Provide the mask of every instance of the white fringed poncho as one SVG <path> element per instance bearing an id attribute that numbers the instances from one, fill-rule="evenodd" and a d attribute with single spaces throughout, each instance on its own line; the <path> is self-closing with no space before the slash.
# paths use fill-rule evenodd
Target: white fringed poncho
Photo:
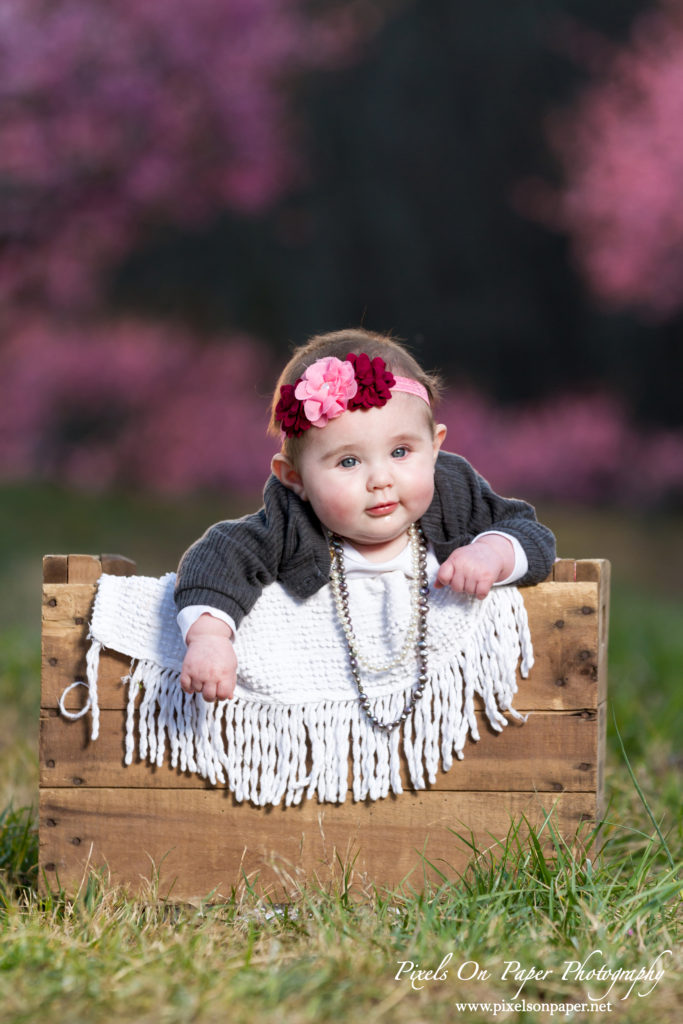
<path id="1" fill-rule="evenodd" d="M 428 617 L 428 685 L 405 724 L 388 734 L 371 726 L 361 708 L 329 584 L 305 601 L 293 598 L 277 583 L 268 586 L 240 627 L 235 642 L 239 668 L 234 699 L 213 704 L 182 692 L 178 677 L 186 648 L 177 625 L 173 596 L 175 574 L 160 578 L 101 576 L 91 623 L 87 682 L 94 740 L 98 733 L 97 670 L 100 650 L 107 647 L 132 658 L 130 675 L 122 681 L 128 686 L 126 741 L 126 764 L 136 756 L 160 767 L 164 762 L 230 788 L 236 799 L 259 805 L 300 802 L 304 796 L 343 803 L 350 787 L 354 800 L 375 799 L 402 792 L 400 769 L 403 753 L 412 787 L 420 789 L 435 781 L 439 765 L 449 771 L 454 756 L 462 758 L 467 735 L 478 741 L 473 695 L 480 696 L 491 727 L 499 731 L 507 724 L 502 711 L 522 718 L 512 707 L 518 661 L 524 677 L 534 663 L 526 613 L 519 590 L 510 586 L 496 588 L 482 601 L 432 588 Z M 403 572 L 395 571 L 374 577 L 349 578 L 350 613 L 362 651 L 375 664 L 387 664 L 400 649 L 409 618 L 409 582 Z M 361 673 L 379 721 L 393 721 L 402 711 L 417 677 L 416 660 L 411 659 L 383 674 Z"/>

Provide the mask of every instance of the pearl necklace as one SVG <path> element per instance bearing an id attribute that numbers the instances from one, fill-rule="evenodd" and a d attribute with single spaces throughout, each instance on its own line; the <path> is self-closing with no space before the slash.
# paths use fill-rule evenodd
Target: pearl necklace
<path id="1" fill-rule="evenodd" d="M 336 608 L 344 633 L 348 649 L 350 667 L 359 694 L 361 706 L 370 722 L 378 729 L 389 732 L 406 720 L 423 694 L 428 677 L 426 647 L 428 596 L 429 590 L 426 566 L 427 552 L 426 541 L 420 525 L 412 524 L 408 530 L 413 571 L 410 589 L 411 616 L 405 640 L 398 654 L 389 662 L 379 665 L 374 664 L 361 653 L 352 626 L 349 608 L 349 594 L 344 565 L 342 540 L 336 535 L 329 534 L 331 565 L 330 581 Z M 418 681 L 400 716 L 392 722 L 382 723 L 370 710 L 370 700 L 363 689 L 360 672 L 361 664 L 367 671 L 378 674 L 386 672 L 407 660 L 413 646 L 418 665 Z"/>

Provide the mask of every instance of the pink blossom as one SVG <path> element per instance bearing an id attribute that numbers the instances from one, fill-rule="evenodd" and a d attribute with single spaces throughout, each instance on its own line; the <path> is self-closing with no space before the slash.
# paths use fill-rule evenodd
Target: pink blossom
<path id="1" fill-rule="evenodd" d="M 331 9 L 299 0 L 170 0 L 119 0 L 114 4 L 77 0 L 14 0 L 0 12 L 0 90 L 4 107 L 0 121 L 0 176 L 4 185 L 0 224 L 4 253 L 0 263 L 0 286 L 6 296 L 80 308 L 96 302 L 105 272 L 143 238 L 146 230 L 161 222 L 195 226 L 227 208 L 248 213 L 261 211 L 301 181 L 306 172 L 305 139 L 294 109 L 297 86 L 306 72 L 353 60 L 363 39 L 376 28 L 352 0 L 342 0 Z"/>
<path id="2" fill-rule="evenodd" d="M 128 320 L 115 323 L 57 324 L 38 317 L 14 326 L 6 343 L 0 349 L 0 477 L 6 479 L 55 478 L 63 483 L 99 489 L 119 485 L 176 493 L 198 488 L 259 490 L 267 474 L 274 443 L 266 437 L 267 404 L 262 376 L 269 359 L 259 343 L 241 335 L 202 342 L 177 328 Z"/>
<path id="3" fill-rule="evenodd" d="M 652 504 L 669 497 L 678 500 L 683 496 L 683 435 L 682 431 L 637 428 L 621 401 L 606 394 L 565 394 L 531 406 L 513 409 L 499 408 L 474 392 L 459 393 L 451 388 L 435 413 L 448 426 L 447 447 L 466 456 L 499 493 L 582 503 L 603 502 Z"/>
<path id="4" fill-rule="evenodd" d="M 517 205 L 525 212 L 570 235 L 577 264 L 596 297 L 611 308 L 635 307 L 664 318 L 683 308 L 683 205 L 681 201 L 683 170 L 683 7 L 681 0 L 660 0 L 659 5 L 636 20 L 630 42 L 622 48 L 609 47 L 577 29 L 571 36 L 573 49 L 592 71 L 592 81 L 570 109 L 552 114 L 548 122 L 548 138 L 564 169 L 564 186 L 556 192 L 537 180 L 522 183 L 516 193 Z"/>
<path id="5" fill-rule="evenodd" d="M 295 389 L 294 394 L 297 399 L 302 401 L 306 417 L 313 426 L 324 427 L 329 420 L 339 417 L 347 408 L 349 400 L 353 398 L 358 388 L 355 378 L 354 366 L 350 362 L 342 361 L 335 357 L 327 357 L 317 361 L 308 367 Z"/>

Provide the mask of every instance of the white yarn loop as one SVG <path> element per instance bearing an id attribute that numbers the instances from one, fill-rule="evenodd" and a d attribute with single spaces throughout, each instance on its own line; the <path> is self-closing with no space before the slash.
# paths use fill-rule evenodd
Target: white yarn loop
<path id="1" fill-rule="evenodd" d="M 100 651 L 108 647 L 132 658 L 127 684 L 125 765 L 140 760 L 201 776 L 213 785 L 226 785 L 237 800 L 260 805 L 295 805 L 314 796 L 321 802 L 343 802 L 349 792 L 354 800 L 379 799 L 402 792 L 406 784 L 420 790 L 462 757 L 467 738 L 479 739 L 475 709 L 476 694 L 493 729 L 499 731 L 507 725 L 506 715 L 525 720 L 513 707 L 518 662 L 525 677 L 534 661 L 524 601 L 516 587 L 495 588 L 484 601 L 475 601 L 444 589 L 431 592 L 428 619 L 428 678 L 423 697 L 403 725 L 388 735 L 374 728 L 361 710 L 329 585 L 305 602 L 290 597 L 278 583 L 267 587 L 238 632 L 235 642 L 239 671 L 234 699 L 213 705 L 180 690 L 179 675 L 185 649 L 177 624 L 173 597 L 174 573 L 161 578 L 101 576 L 91 624 L 86 680 L 68 685 L 59 701 L 60 712 L 71 721 L 91 712 L 93 741 L 99 732 L 97 673 Z M 413 666 L 393 665 L 388 653 L 398 650 L 410 617 L 409 580 L 399 571 L 372 578 L 349 579 L 348 585 L 363 628 L 363 642 L 388 669 L 367 685 L 375 715 L 382 721 L 397 716 L 411 695 Z M 89 689 L 86 705 L 76 713 L 65 709 L 66 694 L 81 684 Z"/>
<path id="2" fill-rule="evenodd" d="M 68 720 L 77 720 L 83 717 L 89 712 L 91 713 L 91 738 L 94 742 L 98 737 L 100 717 L 97 680 L 100 654 L 103 645 L 91 636 L 91 643 L 86 656 L 86 680 L 77 680 L 65 688 L 58 703 L 61 714 Z M 69 692 L 80 686 L 84 686 L 88 691 L 88 697 L 83 707 L 76 712 L 69 711 L 65 705 L 65 700 Z"/>
<path id="3" fill-rule="evenodd" d="M 65 705 L 65 700 L 68 694 L 77 687 L 82 686 L 89 690 L 89 685 L 87 681 L 81 680 L 77 680 L 65 688 L 58 702 L 61 715 L 69 720 L 77 720 L 85 716 L 91 710 L 91 698 L 89 693 L 86 702 L 80 710 L 73 712 L 68 710 Z"/>

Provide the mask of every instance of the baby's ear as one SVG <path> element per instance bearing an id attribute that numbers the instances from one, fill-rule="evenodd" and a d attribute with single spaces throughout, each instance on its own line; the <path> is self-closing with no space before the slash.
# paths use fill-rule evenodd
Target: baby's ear
<path id="1" fill-rule="evenodd" d="M 442 424 L 436 424 L 435 426 L 433 440 L 433 456 L 435 461 L 446 436 L 447 430 L 446 425 Z"/>
<path id="2" fill-rule="evenodd" d="M 273 458 L 271 462 L 271 470 L 281 483 L 299 496 L 303 500 L 307 500 L 304 485 L 301 476 L 287 457 L 282 453 L 278 453 Z"/>

